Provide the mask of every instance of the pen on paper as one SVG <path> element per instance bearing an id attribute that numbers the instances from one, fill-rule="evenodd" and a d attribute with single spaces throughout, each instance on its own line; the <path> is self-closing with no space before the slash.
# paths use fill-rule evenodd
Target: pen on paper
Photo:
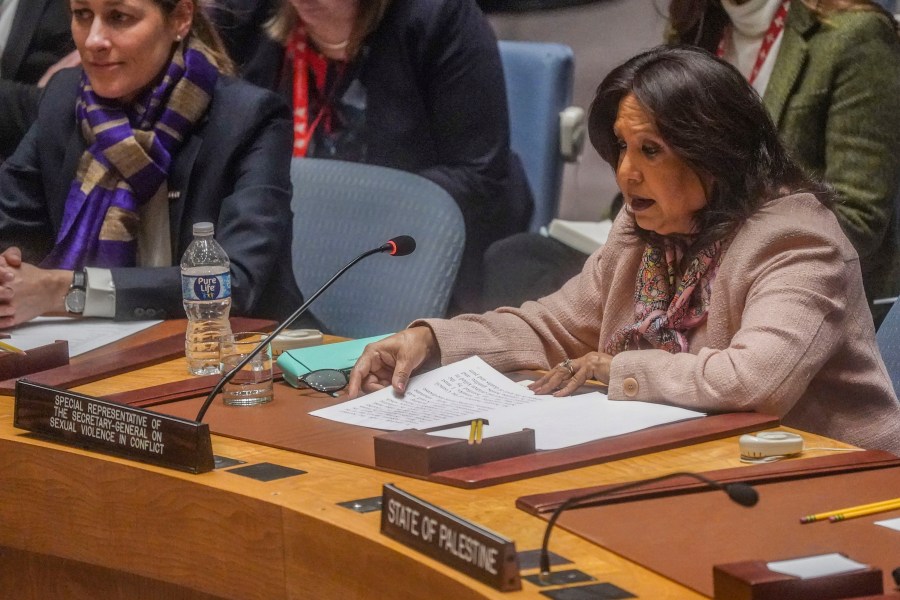
<path id="1" fill-rule="evenodd" d="M 827 520 L 834 522 L 857 516 L 863 516 L 896 509 L 900 509 L 900 498 L 896 498 L 867 504 L 839 509 L 802 517 L 799 521 L 803 524 Z"/>

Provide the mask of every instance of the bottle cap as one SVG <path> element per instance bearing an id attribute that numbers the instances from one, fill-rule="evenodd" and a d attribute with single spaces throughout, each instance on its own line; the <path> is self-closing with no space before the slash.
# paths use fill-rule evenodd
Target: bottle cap
<path id="1" fill-rule="evenodd" d="M 199 222 L 193 224 L 193 236 L 204 235 L 212 235 L 214 232 L 214 227 L 213 223 L 209 222 Z"/>

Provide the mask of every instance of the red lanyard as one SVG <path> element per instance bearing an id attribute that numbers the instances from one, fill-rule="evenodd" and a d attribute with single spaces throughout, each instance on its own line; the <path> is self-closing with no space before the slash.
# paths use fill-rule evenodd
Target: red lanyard
<path id="1" fill-rule="evenodd" d="M 748 78 L 750 85 L 754 83 L 774 44 L 784 30 L 790 4 L 790 0 L 783 0 L 781 4 L 775 13 L 767 31 L 763 39 L 755 61 L 754 66 Z M 724 57 L 727 43 L 731 36 L 732 30 L 732 26 L 728 25 L 725 29 L 717 48 L 716 55 L 721 58 Z"/>
<path id="2" fill-rule="evenodd" d="M 309 123 L 310 95 L 309 69 L 312 64 L 318 80 L 315 84 L 317 89 L 324 88 L 327 70 L 327 60 L 315 54 L 314 50 L 307 45 L 307 35 L 302 26 L 296 28 L 288 41 L 286 53 L 288 62 L 293 65 L 293 114 L 294 134 L 293 157 L 305 157 L 307 153 L 312 136 L 320 122 L 330 120 L 330 102 L 323 101 L 312 123 Z"/>

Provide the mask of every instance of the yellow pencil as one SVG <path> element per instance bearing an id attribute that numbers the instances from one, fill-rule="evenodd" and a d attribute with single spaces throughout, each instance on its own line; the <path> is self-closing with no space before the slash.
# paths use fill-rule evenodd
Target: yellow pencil
<path id="1" fill-rule="evenodd" d="M 481 418 L 476 421 L 476 433 L 475 444 L 481 444 L 483 437 L 483 426 L 484 422 Z"/>
<path id="2" fill-rule="evenodd" d="M 853 511 L 875 508 L 887 505 L 892 506 L 900 501 L 900 498 L 891 499 L 867 504 L 839 509 L 802 517 L 800 520 L 804 524 L 818 521 L 822 521 L 834 516 Z"/>
<path id="3" fill-rule="evenodd" d="M 876 506 L 862 507 L 851 510 L 846 510 L 839 514 L 829 517 L 829 521 L 833 523 L 845 520 L 893 510 L 900 510 L 900 499 L 896 499 L 892 504 L 884 504 L 880 506 Z"/>
<path id="4" fill-rule="evenodd" d="M 0 341 L 0 351 L 3 351 L 16 353 L 25 354 L 25 351 L 18 348 L 6 342 Z"/>
<path id="5" fill-rule="evenodd" d="M 468 444 L 474 444 L 476 435 L 477 424 L 477 420 L 473 420 L 470 424 L 470 428 L 468 440 Z"/>

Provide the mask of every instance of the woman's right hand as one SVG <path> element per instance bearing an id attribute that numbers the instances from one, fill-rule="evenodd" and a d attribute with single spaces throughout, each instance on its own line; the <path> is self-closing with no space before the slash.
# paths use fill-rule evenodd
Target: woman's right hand
<path id="1" fill-rule="evenodd" d="M 23 261 L 20 249 L 16 247 L 11 247 L 0 253 L 0 329 L 14 326 L 30 320 L 45 313 L 65 313 L 64 299 L 72 279 L 72 271 L 44 269 Z"/>
<path id="2" fill-rule="evenodd" d="M 365 393 L 370 393 L 391 385 L 399 396 L 404 394 L 412 372 L 428 360 L 436 357 L 438 350 L 437 342 L 431 329 L 425 325 L 404 330 L 387 338 L 367 345 L 351 372 L 348 387 L 348 399 L 353 399 Z"/>

